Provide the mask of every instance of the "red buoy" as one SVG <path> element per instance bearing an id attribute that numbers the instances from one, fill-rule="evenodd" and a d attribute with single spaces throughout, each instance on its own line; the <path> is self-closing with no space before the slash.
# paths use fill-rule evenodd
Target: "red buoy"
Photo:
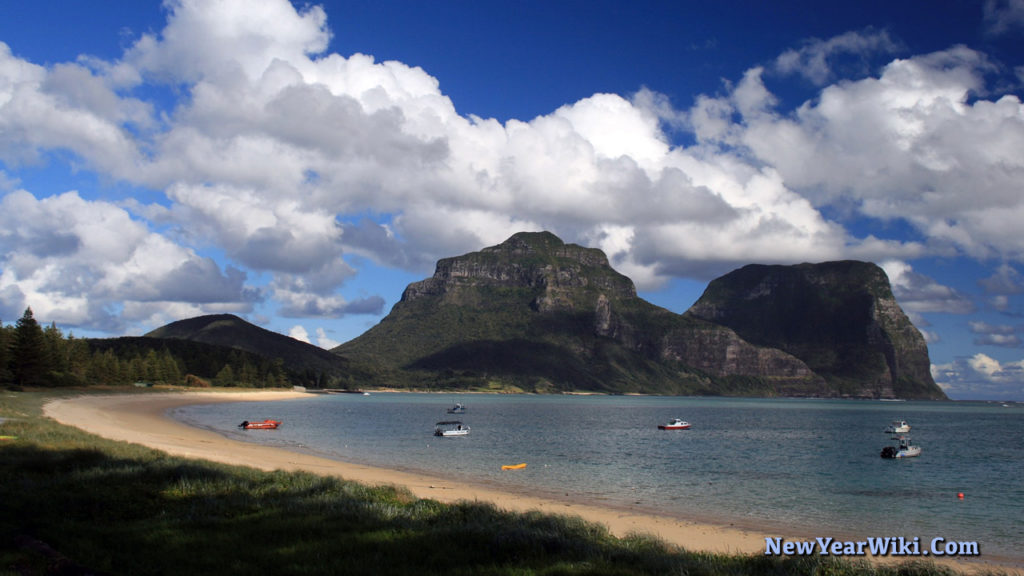
<path id="1" fill-rule="evenodd" d="M 958 492 L 957 497 L 958 495 L 958 499 L 963 500 L 964 498 L 964 493 L 962 492 Z"/>

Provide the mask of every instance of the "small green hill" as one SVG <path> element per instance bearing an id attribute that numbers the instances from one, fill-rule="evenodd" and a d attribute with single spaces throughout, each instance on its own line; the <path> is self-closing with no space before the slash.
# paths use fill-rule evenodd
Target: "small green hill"
<path id="1" fill-rule="evenodd" d="M 254 325 L 236 316 L 228 314 L 202 316 L 173 322 L 146 334 L 145 338 L 158 341 L 183 340 L 243 351 L 265 358 L 279 361 L 289 373 L 305 376 L 301 379 L 304 383 L 316 382 L 333 387 L 343 387 L 352 385 L 354 380 L 365 378 L 347 360 L 318 347 Z"/>

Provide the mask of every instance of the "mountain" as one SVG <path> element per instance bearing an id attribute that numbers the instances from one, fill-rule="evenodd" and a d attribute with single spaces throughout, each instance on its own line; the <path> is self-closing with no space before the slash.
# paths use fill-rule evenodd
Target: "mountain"
<path id="1" fill-rule="evenodd" d="M 602 251 L 566 244 L 551 233 L 520 233 L 500 245 L 462 256 L 439 260 L 433 277 L 409 285 L 388 316 L 361 336 L 332 350 L 356 363 L 376 366 L 390 382 L 421 386 L 517 388 L 532 391 L 589 390 L 612 392 L 656 390 L 663 393 L 711 393 L 702 375 L 677 362 L 665 362 L 628 348 L 619 340 L 626 339 L 641 347 L 650 345 L 639 341 L 647 336 L 624 319 L 636 316 L 670 325 L 678 316 L 638 299 L 632 281 L 612 269 Z"/>
<path id="2" fill-rule="evenodd" d="M 888 279 L 883 270 L 874 264 L 854 260 L 790 266 L 747 265 L 711 282 L 702 296 L 685 314 L 728 327 L 751 344 L 782 350 L 800 359 L 840 394 L 854 396 L 940 399 L 946 397 L 932 379 L 926 341 L 895 302 Z"/>
<path id="3" fill-rule="evenodd" d="M 279 359 L 287 371 L 294 374 L 309 373 L 333 386 L 337 386 L 352 379 L 357 373 L 347 360 L 318 347 L 272 331 L 261 328 L 233 315 L 220 314 L 202 316 L 173 322 L 148 333 L 143 338 L 159 340 L 183 340 L 239 350 L 271 359 Z"/>
<path id="4" fill-rule="evenodd" d="M 551 233 L 517 233 L 502 244 L 438 262 L 433 277 L 409 285 L 386 318 L 363 335 L 331 351 L 374 374 L 379 383 L 448 388 L 516 388 L 529 391 L 589 391 L 685 394 L 944 397 L 927 372 L 927 347 L 893 300 L 883 273 L 872 265 L 850 266 L 850 274 L 820 276 L 815 294 L 821 304 L 791 323 L 797 328 L 793 337 L 778 338 L 766 325 L 799 309 L 793 295 L 763 286 L 756 305 L 749 304 L 730 282 L 714 282 L 694 309 L 681 316 L 640 299 L 631 280 L 613 270 L 602 251 L 565 243 Z M 826 306 L 841 293 L 867 300 L 869 310 L 888 310 L 869 325 L 842 305 Z M 759 329 L 738 321 L 750 308 L 768 307 Z M 881 348 L 891 380 L 888 388 L 871 345 L 890 342 Z M 825 334 L 817 348 L 806 340 Z M 872 363 L 866 368 L 856 364 L 861 356 Z M 827 350 L 832 345 L 852 350 Z M 818 321 L 817 333 L 808 326 Z M 829 361 L 830 353 L 842 360 Z"/>

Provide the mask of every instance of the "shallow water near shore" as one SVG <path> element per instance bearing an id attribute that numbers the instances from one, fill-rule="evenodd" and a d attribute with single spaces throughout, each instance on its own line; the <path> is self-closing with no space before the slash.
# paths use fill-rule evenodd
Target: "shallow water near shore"
<path id="1" fill-rule="evenodd" d="M 797 399 L 745 399 L 635 396 L 562 396 L 455 394 L 377 393 L 368 396 L 341 394 L 274 402 L 245 402 L 181 407 L 171 413 L 176 419 L 232 437 L 357 463 L 459 479 L 516 492 L 752 528 L 766 533 L 856 538 L 902 536 L 928 542 L 939 536 L 951 541 L 978 542 L 983 554 L 1024 560 L 1024 405 L 971 402 L 892 402 Z M 880 450 L 893 442 L 883 428 L 898 418 L 910 422 L 912 442 L 922 447 L 921 457 L 898 460 L 880 459 Z M 466 437 L 439 438 L 432 435 L 435 421 L 459 419 L 472 428 Z M 284 421 L 275 431 L 241 431 L 239 422 L 267 418 Z M 678 416 L 694 426 L 682 431 L 658 431 L 657 425 Z M 457 401 L 466 404 L 466 414 L 445 413 Z M 501 465 L 527 463 L 523 470 L 502 471 Z"/>

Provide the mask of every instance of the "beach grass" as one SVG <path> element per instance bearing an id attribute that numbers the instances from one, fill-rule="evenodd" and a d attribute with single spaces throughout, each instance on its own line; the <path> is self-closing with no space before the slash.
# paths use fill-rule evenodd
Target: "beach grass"
<path id="1" fill-rule="evenodd" d="M 956 574 L 950 569 L 930 563 L 881 564 L 819 556 L 778 558 L 761 555 L 724 555 L 684 550 L 647 536 L 614 537 L 604 526 L 573 517 L 536 512 L 512 513 L 480 501 L 449 504 L 417 498 L 402 488 L 373 486 L 301 472 L 272 472 L 176 457 L 135 444 L 107 440 L 42 417 L 42 404 L 59 393 L 32 390 L 0 393 L 0 435 L 13 438 L 0 441 L 0 574 L 320 574 L 672 575 L 748 575 L 923 576 Z"/>

